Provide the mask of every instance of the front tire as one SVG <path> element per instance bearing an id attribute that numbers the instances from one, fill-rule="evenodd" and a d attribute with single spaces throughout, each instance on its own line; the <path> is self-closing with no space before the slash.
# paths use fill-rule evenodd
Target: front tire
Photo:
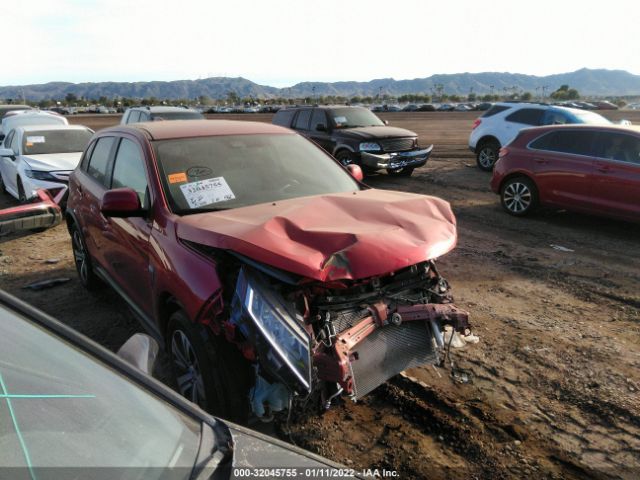
<path id="1" fill-rule="evenodd" d="M 495 164 L 498 158 L 498 154 L 500 147 L 499 143 L 493 140 L 489 140 L 482 143 L 477 153 L 476 158 L 478 167 L 482 170 L 487 172 L 492 171 Z"/>
<path id="2" fill-rule="evenodd" d="M 212 334 L 202 325 L 191 322 L 183 311 L 179 310 L 170 315 L 167 338 L 168 350 L 170 355 L 179 393 L 209 412 L 217 416 L 240 423 L 246 423 L 250 414 L 249 391 L 253 382 L 253 370 L 235 346 L 230 344 L 220 337 Z"/>
<path id="3" fill-rule="evenodd" d="M 336 157 L 335 158 L 345 167 L 351 164 L 356 163 L 354 156 L 351 151 L 345 150 L 340 150 L 340 151 L 336 153 Z"/>
<path id="4" fill-rule="evenodd" d="M 16 182 L 17 184 L 18 195 L 18 199 L 21 204 L 23 204 L 27 202 L 27 198 L 24 189 L 21 179 L 18 177 Z"/>
<path id="5" fill-rule="evenodd" d="M 501 188 L 501 202 L 504 209 L 510 214 L 514 216 L 524 216 L 530 213 L 536 209 L 538 205 L 538 196 L 537 189 L 533 181 L 526 177 L 521 176 L 508 179 Z"/>
<path id="6" fill-rule="evenodd" d="M 5 182 L 1 172 L 0 173 L 0 193 L 7 193 Z"/>

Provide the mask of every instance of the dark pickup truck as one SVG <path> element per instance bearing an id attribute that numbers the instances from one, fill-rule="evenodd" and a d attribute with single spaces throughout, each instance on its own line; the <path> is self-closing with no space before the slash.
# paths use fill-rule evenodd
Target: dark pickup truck
<path id="1" fill-rule="evenodd" d="M 354 106 L 310 106 L 289 108 L 279 110 L 274 117 L 272 123 L 292 129 L 312 140 L 331 154 L 344 165 L 355 163 L 362 166 L 365 171 L 385 170 L 392 175 L 410 176 L 415 168 L 425 165 L 434 145 L 421 149 L 418 145 L 417 134 L 411 131 L 389 126 L 368 109 Z"/>

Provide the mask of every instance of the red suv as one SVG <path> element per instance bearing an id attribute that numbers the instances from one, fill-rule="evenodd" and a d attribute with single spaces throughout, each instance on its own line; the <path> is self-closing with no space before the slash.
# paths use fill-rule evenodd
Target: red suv
<path id="1" fill-rule="evenodd" d="M 492 190 L 500 195 L 504 209 L 512 215 L 521 216 L 528 214 L 539 205 L 544 205 L 640 222 L 640 127 L 558 125 L 546 127 L 525 129 L 506 147 L 501 149 L 499 159 L 495 166 L 491 183 Z"/>
<path id="2" fill-rule="evenodd" d="M 454 248 L 456 241 L 455 218 L 445 200 L 407 193 L 374 190 L 360 183 L 361 171 L 355 164 L 346 169 L 310 141 L 287 129 L 263 123 L 189 120 L 132 124 L 103 130 L 95 135 L 71 178 L 67 217 L 76 265 L 82 284 L 90 290 L 104 281 L 125 299 L 149 331 L 166 344 L 172 359 L 180 392 L 203 407 L 225 417 L 243 421 L 252 413 L 264 419 L 290 408 L 298 412 L 328 407 L 339 394 L 360 398 L 405 368 L 438 361 L 443 346 L 478 339 L 469 335 L 466 313 L 453 306 L 447 282 L 439 275 L 433 260 Z"/>

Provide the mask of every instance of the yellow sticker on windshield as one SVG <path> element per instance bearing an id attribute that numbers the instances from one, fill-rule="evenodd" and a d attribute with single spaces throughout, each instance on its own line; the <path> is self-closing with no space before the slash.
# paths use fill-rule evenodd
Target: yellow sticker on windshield
<path id="1" fill-rule="evenodd" d="M 170 184 L 185 182 L 187 181 L 187 176 L 185 172 L 179 172 L 181 173 L 176 173 L 168 175 L 168 180 Z"/>

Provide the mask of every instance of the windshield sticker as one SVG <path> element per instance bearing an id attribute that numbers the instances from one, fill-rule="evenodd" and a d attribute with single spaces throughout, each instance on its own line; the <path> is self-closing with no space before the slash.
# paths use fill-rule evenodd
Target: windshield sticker
<path id="1" fill-rule="evenodd" d="M 45 143 L 45 137 L 43 136 L 27 136 L 26 141 L 28 144 Z"/>
<path id="2" fill-rule="evenodd" d="M 185 182 L 187 181 L 187 176 L 185 172 L 178 172 L 180 173 L 176 173 L 168 175 L 168 180 L 170 184 Z"/>
<path id="3" fill-rule="evenodd" d="M 337 126 L 338 125 L 339 125 L 347 123 L 347 118 L 344 116 L 336 116 L 335 118 L 334 116 L 334 120 Z"/>
<path id="4" fill-rule="evenodd" d="M 190 208 L 199 208 L 203 206 L 235 199 L 234 194 L 223 177 L 218 177 L 189 183 L 179 186 L 182 192 L 189 205 Z"/>

